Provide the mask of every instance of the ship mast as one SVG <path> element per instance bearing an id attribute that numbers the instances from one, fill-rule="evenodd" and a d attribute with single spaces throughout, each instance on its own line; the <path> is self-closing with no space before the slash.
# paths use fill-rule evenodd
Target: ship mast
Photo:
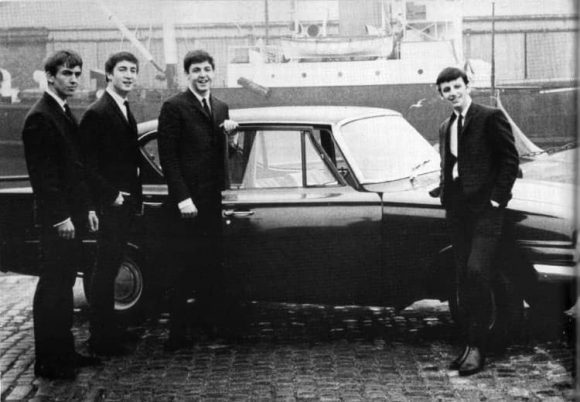
<path id="1" fill-rule="evenodd" d="M 157 69 L 160 73 L 165 74 L 165 72 L 155 61 L 152 55 L 139 41 L 133 33 L 129 31 L 125 25 L 113 14 L 109 8 L 105 5 L 103 0 L 97 0 L 98 4 L 107 16 L 108 19 L 115 24 L 122 33 L 139 51 L 146 59 L 149 62 Z"/>
<path id="2" fill-rule="evenodd" d="M 265 26 L 265 44 L 269 46 L 269 2 L 268 0 L 264 0 Z"/>

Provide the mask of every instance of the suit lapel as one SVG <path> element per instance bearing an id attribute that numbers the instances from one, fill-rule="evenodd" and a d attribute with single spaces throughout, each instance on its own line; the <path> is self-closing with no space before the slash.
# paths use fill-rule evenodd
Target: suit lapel
<path id="1" fill-rule="evenodd" d="M 128 113 L 129 124 L 132 131 L 137 134 L 138 133 L 137 124 L 137 122 L 131 112 L 129 115 Z"/>
<path id="2" fill-rule="evenodd" d="M 63 109 L 53 97 L 45 93 L 43 99 L 46 110 L 50 115 L 54 116 L 55 122 L 57 124 L 58 132 L 62 136 L 64 140 L 70 147 L 71 154 L 68 156 L 74 163 L 80 167 L 82 167 L 79 156 L 78 155 L 80 147 L 80 138 L 78 134 L 78 125 L 76 121 L 69 118 L 66 114 Z"/>
<path id="3" fill-rule="evenodd" d="M 197 110 L 204 116 L 209 120 L 211 120 L 211 118 L 205 111 L 202 106 L 200 101 L 197 98 L 192 92 L 191 89 L 187 88 L 186 90 L 187 98 L 192 105 Z M 210 94 L 210 107 L 212 110 L 214 118 L 215 120 L 215 114 L 213 98 Z"/>
<path id="4" fill-rule="evenodd" d="M 113 114 L 117 116 L 117 119 L 121 121 L 121 123 L 130 127 L 132 131 L 134 130 L 131 121 L 127 119 L 116 102 L 112 97 L 112 96 L 105 91 L 103 98 L 103 100 L 106 104 L 107 108 L 113 112 Z"/>
<path id="5" fill-rule="evenodd" d="M 452 121 L 452 117 L 451 116 L 446 119 L 446 120 L 444 124 L 444 129 L 443 142 L 441 145 L 443 150 L 447 150 L 447 144 L 449 143 L 450 139 L 450 130 Z"/>
<path id="6" fill-rule="evenodd" d="M 217 102 L 216 102 L 214 97 L 210 93 L 210 99 L 211 117 L 213 121 L 214 126 L 216 122 L 217 111 L 218 113 L 217 106 Z"/>
<path id="7" fill-rule="evenodd" d="M 474 103 L 471 103 L 471 104 L 468 111 L 467 112 L 463 126 L 462 132 L 461 134 L 463 135 L 468 132 L 468 128 L 473 118 L 477 113 L 477 109 L 478 105 Z"/>
<path id="8" fill-rule="evenodd" d="M 75 120 L 71 120 L 66 114 L 63 109 L 54 98 L 46 93 L 44 93 L 43 98 L 47 108 L 51 110 L 52 114 L 56 116 L 60 121 L 60 122 L 73 129 L 79 125 Z"/>

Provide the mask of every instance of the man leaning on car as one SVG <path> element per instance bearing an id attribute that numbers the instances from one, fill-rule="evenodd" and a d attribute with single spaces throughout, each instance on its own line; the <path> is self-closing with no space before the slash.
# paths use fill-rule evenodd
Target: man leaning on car
<path id="1" fill-rule="evenodd" d="M 511 198 L 511 192 L 518 173 L 519 160 L 510 124 L 502 110 L 473 103 L 470 94 L 471 90 L 466 72 L 450 66 L 442 71 L 435 82 L 441 97 L 453 106 L 453 114 L 441 124 L 439 131 L 441 162 L 441 177 L 439 189 L 431 195 L 440 197 L 445 210 L 455 257 L 456 278 L 459 292 L 459 303 L 465 314 L 466 339 L 463 351 L 451 364 L 450 368 L 458 370 L 463 377 L 483 370 L 488 335 L 487 320 L 492 303 L 491 296 L 491 278 L 498 261 L 496 257 L 503 229 L 505 208 Z"/>
<path id="2" fill-rule="evenodd" d="M 229 107 L 210 93 L 215 68 L 214 59 L 206 51 L 196 50 L 186 53 L 183 64 L 188 83 L 186 90 L 166 100 L 162 106 L 159 118 L 158 136 L 160 160 L 167 183 L 170 199 L 171 226 L 179 233 L 172 239 L 176 250 L 170 252 L 175 270 L 171 286 L 170 337 L 164 348 L 170 352 L 189 345 L 188 332 L 187 302 L 192 284 L 197 282 L 196 295 L 197 321 L 211 335 L 223 334 L 231 324 L 231 298 L 228 293 L 222 258 L 221 195 L 226 179 L 225 164 L 227 136 L 237 130 L 237 123 L 229 119 Z"/>
<path id="3" fill-rule="evenodd" d="M 89 212 L 90 202 L 79 147 L 78 125 L 66 100 L 77 90 L 82 69 L 82 59 L 75 51 L 60 50 L 49 56 L 44 65 L 48 86 L 47 90 L 26 115 L 22 136 L 27 166 L 42 229 L 40 241 L 41 247 L 41 271 L 33 302 L 33 314 L 35 345 L 35 375 L 51 379 L 75 379 L 77 368 L 100 363 L 98 359 L 81 355 L 75 351 L 74 340 L 71 330 L 73 322 L 73 287 L 81 254 L 81 235 L 87 222 L 92 231 L 98 230 L 98 219 L 93 211 Z"/>

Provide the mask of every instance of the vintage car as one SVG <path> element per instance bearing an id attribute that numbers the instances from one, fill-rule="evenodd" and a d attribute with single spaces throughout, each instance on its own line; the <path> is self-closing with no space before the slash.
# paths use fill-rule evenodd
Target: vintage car
<path id="1" fill-rule="evenodd" d="M 305 303 L 374 305 L 404 307 L 417 300 L 428 298 L 449 300 L 453 318 L 461 319 L 453 278 L 452 252 L 445 226 L 445 214 L 438 199 L 430 196 L 428 192 L 439 184 L 440 155 L 398 112 L 379 108 L 306 106 L 240 109 L 231 111 L 231 118 L 241 124 L 229 147 L 229 184 L 222 197 L 225 258 L 228 276 L 242 287 L 244 297 L 251 300 Z M 563 311 L 575 303 L 575 248 L 577 239 L 573 218 L 573 187 L 565 184 L 517 179 L 507 214 L 510 226 L 494 286 L 494 307 L 490 323 L 517 323 L 522 314 L 525 299 L 529 305 Z M 172 227 L 167 224 L 167 190 L 157 151 L 156 120 L 140 124 L 140 142 L 143 160 L 144 210 L 137 223 L 116 283 L 116 308 L 121 313 L 134 315 L 156 305 L 163 292 L 168 266 L 163 248 Z M 1 269 L 16 271 L 37 268 L 38 230 L 30 188 L 25 185 L 0 190 Z M 78 270 L 87 282 L 94 259 L 94 239 L 88 238 L 84 263 Z"/>

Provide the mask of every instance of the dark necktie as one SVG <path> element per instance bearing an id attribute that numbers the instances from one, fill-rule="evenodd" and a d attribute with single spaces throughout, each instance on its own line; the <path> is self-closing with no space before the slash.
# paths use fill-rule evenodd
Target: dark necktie
<path id="1" fill-rule="evenodd" d="M 74 123 L 76 123 L 76 120 L 68 104 L 66 102 L 64 105 L 64 110 L 67 117 Z"/>
<path id="2" fill-rule="evenodd" d="M 457 130 L 457 139 L 459 142 L 459 137 L 461 134 L 463 127 L 463 115 L 461 114 L 460 113 L 458 117 Z"/>
<path id="3" fill-rule="evenodd" d="M 129 104 L 127 100 L 125 100 L 124 103 L 124 105 L 126 109 L 126 113 L 127 119 L 131 126 L 136 126 L 136 121 L 130 109 Z"/>
<path id="4" fill-rule="evenodd" d="M 202 98 L 202 102 L 204 110 L 209 117 L 212 118 L 212 116 L 208 103 L 207 104 L 206 98 Z"/>

